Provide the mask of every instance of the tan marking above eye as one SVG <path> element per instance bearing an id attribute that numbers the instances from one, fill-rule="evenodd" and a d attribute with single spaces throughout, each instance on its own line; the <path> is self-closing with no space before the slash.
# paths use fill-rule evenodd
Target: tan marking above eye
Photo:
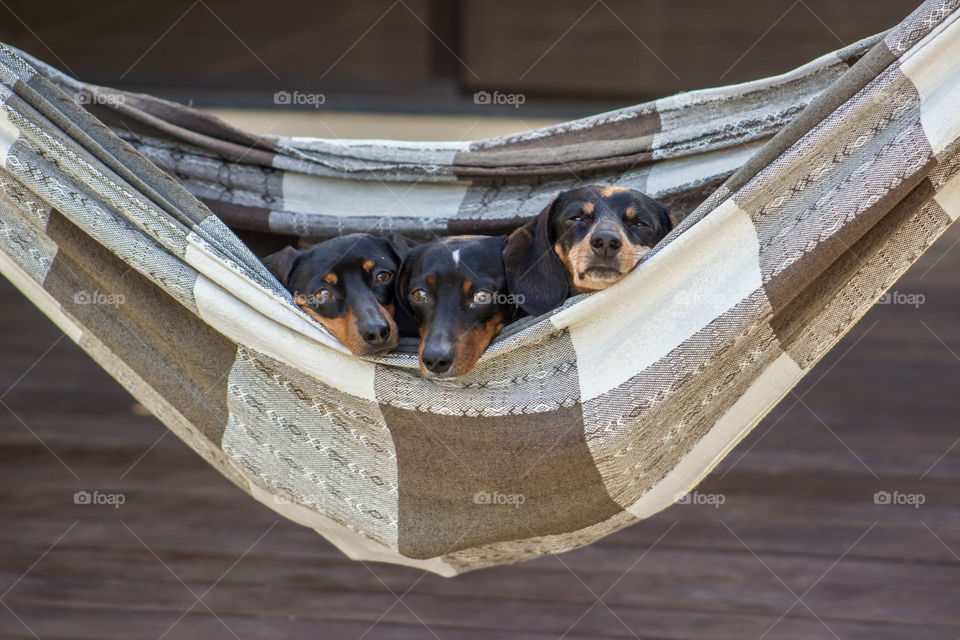
<path id="1" fill-rule="evenodd" d="M 471 289 L 473 285 L 472 281 L 470 280 L 465 280 L 462 287 L 464 295 L 468 294 Z"/>
<path id="2" fill-rule="evenodd" d="M 336 285 L 338 281 L 338 276 L 334 273 L 331 272 L 326 274 L 323 278 L 324 281 L 332 285 Z"/>
<path id="3" fill-rule="evenodd" d="M 598 191 L 602 197 L 608 197 L 618 192 L 628 191 L 628 189 L 622 187 L 606 186 L 601 186 Z"/>
<path id="4" fill-rule="evenodd" d="M 427 284 L 433 288 L 436 284 L 436 280 L 434 276 L 428 276 L 426 279 Z"/>
<path id="5" fill-rule="evenodd" d="M 632 219 L 636 218 L 637 214 L 636 210 L 633 206 L 629 207 L 625 210 L 624 214 L 627 219 Z"/>
<path id="6" fill-rule="evenodd" d="M 582 213 L 588 215 L 593 213 L 595 208 L 593 202 L 588 202 L 583 204 L 582 209 Z"/>
<path id="7" fill-rule="evenodd" d="M 367 272 L 371 272 L 375 265 L 375 261 L 373 260 L 366 260 L 362 265 L 363 269 Z"/>

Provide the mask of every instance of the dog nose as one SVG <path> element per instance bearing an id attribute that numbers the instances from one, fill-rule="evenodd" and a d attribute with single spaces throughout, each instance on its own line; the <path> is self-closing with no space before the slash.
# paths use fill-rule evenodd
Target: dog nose
<path id="1" fill-rule="evenodd" d="M 452 357 L 449 349 L 441 347 L 425 347 L 421 355 L 422 362 L 427 369 L 434 374 L 441 375 L 447 372 L 452 365 Z"/>
<path id="2" fill-rule="evenodd" d="M 611 230 L 598 230 L 592 236 L 590 244 L 595 254 L 601 257 L 606 258 L 614 256 L 620 250 L 622 243 L 618 233 Z"/>
<path id="3" fill-rule="evenodd" d="M 384 320 L 370 323 L 360 329 L 360 333 L 365 341 L 372 346 L 377 346 L 385 343 L 390 338 L 391 330 L 388 324 Z"/>

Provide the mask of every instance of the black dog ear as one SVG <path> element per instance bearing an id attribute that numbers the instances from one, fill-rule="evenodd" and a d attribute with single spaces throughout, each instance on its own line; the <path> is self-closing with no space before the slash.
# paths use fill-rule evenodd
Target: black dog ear
<path id="1" fill-rule="evenodd" d="M 413 248 L 417 243 L 401 234 L 390 234 L 387 238 L 389 245 L 400 261 L 406 258 L 411 248 Z"/>
<path id="2" fill-rule="evenodd" d="M 268 269 L 284 286 L 288 286 L 290 276 L 300 252 L 291 246 L 288 246 L 280 251 L 267 256 L 262 260 L 264 264 Z"/>
<path id="3" fill-rule="evenodd" d="M 412 311 L 407 301 L 409 276 L 411 269 L 411 265 L 415 263 L 424 245 L 416 245 L 411 248 L 403 258 L 394 281 L 395 305 L 395 317 L 401 337 L 416 337 L 418 333 L 418 326 Z"/>
<path id="4" fill-rule="evenodd" d="M 676 225 L 672 213 L 668 207 L 657 201 L 655 201 L 662 225 L 663 225 L 665 233 L 671 231 Z"/>
<path id="5" fill-rule="evenodd" d="M 542 212 L 509 235 L 503 254 L 508 290 L 517 297 L 519 307 L 525 312 L 534 316 L 543 314 L 561 305 L 568 295 L 569 289 L 566 271 L 559 257 L 554 250 L 550 237 L 550 230 L 558 199 L 554 199 Z"/>

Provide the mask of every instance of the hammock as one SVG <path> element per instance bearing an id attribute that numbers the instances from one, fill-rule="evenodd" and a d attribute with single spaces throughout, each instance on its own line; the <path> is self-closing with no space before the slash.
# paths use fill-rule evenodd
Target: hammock
<path id="1" fill-rule="evenodd" d="M 420 143 L 251 136 L 192 109 L 147 96 L 84 84 L 16 50 L 0 46 L 0 271 L 153 413 L 215 468 L 264 505 L 322 534 L 352 558 L 412 565 L 446 576 L 580 547 L 662 510 L 696 485 L 806 373 L 960 214 L 960 0 L 929 0 L 893 30 L 822 57 L 785 75 L 735 86 L 693 92 L 526 133 L 472 143 Z M 412 344 L 379 358 L 356 358 L 301 311 L 234 232 L 315 239 L 356 231 L 425 234 L 506 232 L 536 214 L 557 191 L 584 180 L 640 188 L 686 217 L 628 277 L 608 290 L 572 299 L 551 314 L 514 323 L 502 333 L 470 374 L 451 381 L 426 380 L 420 375 Z"/>

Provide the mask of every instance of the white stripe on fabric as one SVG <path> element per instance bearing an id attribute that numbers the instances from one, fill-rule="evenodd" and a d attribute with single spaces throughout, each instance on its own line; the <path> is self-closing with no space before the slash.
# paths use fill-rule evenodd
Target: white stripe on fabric
<path id="1" fill-rule="evenodd" d="M 471 145 L 471 141 L 430 141 L 354 138 L 323 138 L 296 136 L 279 136 L 278 140 L 302 150 L 311 151 L 330 152 L 332 148 L 339 148 L 343 151 L 352 152 L 357 155 L 374 150 L 382 154 L 379 148 L 392 152 L 412 150 L 419 152 L 429 152 L 448 156 L 451 162 L 454 155 L 459 152 L 468 151 Z"/>
<path id="2" fill-rule="evenodd" d="M 346 393 L 375 402 L 374 381 L 375 365 L 359 358 L 309 338 L 303 332 L 288 328 L 268 317 L 199 273 L 193 290 L 200 317 L 208 324 L 231 340 L 272 357 Z"/>
<path id="3" fill-rule="evenodd" d="M 5 166 L 5 162 L 10 148 L 17 140 L 19 136 L 19 130 L 9 119 L 3 105 L 0 105 L 0 166 Z"/>
<path id="4" fill-rule="evenodd" d="M 457 213 L 469 185 L 464 182 L 436 183 L 432 182 L 406 183 L 386 183 L 378 181 L 354 180 L 316 176 L 289 171 L 284 173 L 282 183 L 283 211 L 270 214 L 295 213 L 318 214 L 342 217 L 359 216 L 402 217 L 434 217 L 451 216 Z"/>
<path id="5" fill-rule="evenodd" d="M 960 215 L 960 171 L 951 177 L 940 189 L 934 198 L 940 206 L 950 218 L 954 222 Z"/>
<path id="6" fill-rule="evenodd" d="M 960 20 L 954 15 L 951 22 L 942 24 L 912 48 L 913 53 L 901 59 L 900 68 L 915 86 L 920 96 L 920 114 L 921 124 L 935 154 L 940 153 L 960 136 L 960 118 L 957 113 L 960 102 Z"/>
<path id="7" fill-rule="evenodd" d="M 755 426 L 794 386 L 805 372 L 784 352 L 766 368 L 695 446 L 673 468 L 658 484 L 626 509 L 639 518 L 646 518 L 671 505 L 696 486 Z"/>
<path id="8" fill-rule="evenodd" d="M 667 354 L 688 338 L 762 286 L 759 258 L 759 242 L 751 219 L 729 198 L 723 204 L 637 268 L 619 283 L 557 313 L 550 321 L 559 328 L 568 328 L 576 351 L 582 401 L 589 400 L 615 388 Z"/>

